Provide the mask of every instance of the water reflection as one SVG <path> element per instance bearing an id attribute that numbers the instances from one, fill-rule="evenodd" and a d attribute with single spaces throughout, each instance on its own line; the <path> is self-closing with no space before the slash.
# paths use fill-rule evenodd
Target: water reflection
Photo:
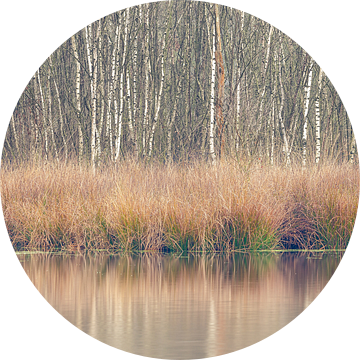
<path id="1" fill-rule="evenodd" d="M 115 347 L 132 353 L 152 357 L 174 359 L 201 358 L 215 356 L 235 351 L 260 341 L 286 325 L 306 308 L 322 290 L 334 272 L 340 260 L 339 255 L 314 256 L 293 254 L 242 254 L 180 257 L 160 254 L 126 255 L 95 255 L 91 256 L 34 254 L 18 256 L 26 272 L 39 291 L 56 310 L 77 327 L 98 340 Z"/>

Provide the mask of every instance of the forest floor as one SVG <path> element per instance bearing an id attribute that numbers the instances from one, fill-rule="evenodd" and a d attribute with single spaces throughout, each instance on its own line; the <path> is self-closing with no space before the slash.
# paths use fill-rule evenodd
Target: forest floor
<path id="1" fill-rule="evenodd" d="M 242 251 L 288 249 L 345 249 L 352 233 L 357 211 L 359 195 L 359 171 L 357 166 L 347 164 L 341 165 L 327 164 L 304 169 L 294 166 L 290 168 L 254 165 L 245 166 L 233 161 L 223 161 L 215 166 L 204 163 L 161 165 L 125 161 L 116 165 L 100 168 L 94 174 L 91 169 L 72 164 L 25 165 L 14 167 L 3 165 L 0 173 L 2 206 L 6 224 L 12 244 L 16 250 L 69 250 L 149 251 Z"/>

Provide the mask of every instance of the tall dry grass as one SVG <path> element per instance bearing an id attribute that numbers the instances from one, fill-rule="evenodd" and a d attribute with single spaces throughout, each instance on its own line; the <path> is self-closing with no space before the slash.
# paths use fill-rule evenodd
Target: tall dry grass
<path id="1" fill-rule="evenodd" d="M 213 166 L 203 163 L 165 165 L 157 164 L 145 164 L 127 161 L 115 166 L 99 169 L 95 176 L 90 169 L 81 169 L 75 165 L 66 165 L 22 166 L 18 168 L 3 167 L 1 173 L 1 195 L 5 220 L 13 246 L 18 249 L 106 249 L 112 251 L 152 250 L 173 251 L 221 251 L 287 248 L 318 249 L 345 249 L 350 238 L 356 217 L 359 192 L 359 168 L 348 165 L 324 165 L 310 169 L 252 166 L 248 168 L 230 160 Z"/>

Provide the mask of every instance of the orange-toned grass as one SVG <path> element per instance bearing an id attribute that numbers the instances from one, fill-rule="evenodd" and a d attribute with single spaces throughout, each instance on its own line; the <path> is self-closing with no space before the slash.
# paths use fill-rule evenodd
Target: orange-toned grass
<path id="1" fill-rule="evenodd" d="M 39 249 L 107 249 L 113 251 L 152 250 L 179 251 L 221 251 L 287 248 L 322 249 L 329 248 L 334 249 L 345 248 L 350 238 L 356 216 L 359 190 L 359 173 L 356 167 L 348 165 L 326 165 L 309 169 L 253 166 L 247 169 L 235 162 L 224 161 L 213 167 L 205 163 L 163 165 L 159 164 L 145 164 L 128 161 L 98 170 L 95 175 L 90 169 L 82 169 L 75 165 L 65 165 L 23 166 L 16 168 L 3 167 L 1 173 L 1 195 L 5 220 L 14 248 Z"/>

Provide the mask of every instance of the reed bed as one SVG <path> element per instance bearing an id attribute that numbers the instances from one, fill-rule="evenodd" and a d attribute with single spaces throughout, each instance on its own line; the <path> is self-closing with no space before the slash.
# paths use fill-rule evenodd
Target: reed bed
<path id="1" fill-rule="evenodd" d="M 1 192 L 3 211 L 10 238 L 15 249 L 42 250 L 60 249 L 69 251 L 102 249 L 114 252 L 121 251 L 237 251 L 287 249 L 345 249 L 349 241 L 356 217 L 359 193 L 359 172 L 357 166 L 329 164 L 306 169 L 277 167 L 245 166 L 233 161 L 224 161 L 214 166 L 204 163 L 180 164 L 147 164 L 125 161 L 119 164 L 99 169 L 95 174 L 89 169 L 70 164 L 24 165 L 14 168 L 3 165 L 1 172 Z"/>

